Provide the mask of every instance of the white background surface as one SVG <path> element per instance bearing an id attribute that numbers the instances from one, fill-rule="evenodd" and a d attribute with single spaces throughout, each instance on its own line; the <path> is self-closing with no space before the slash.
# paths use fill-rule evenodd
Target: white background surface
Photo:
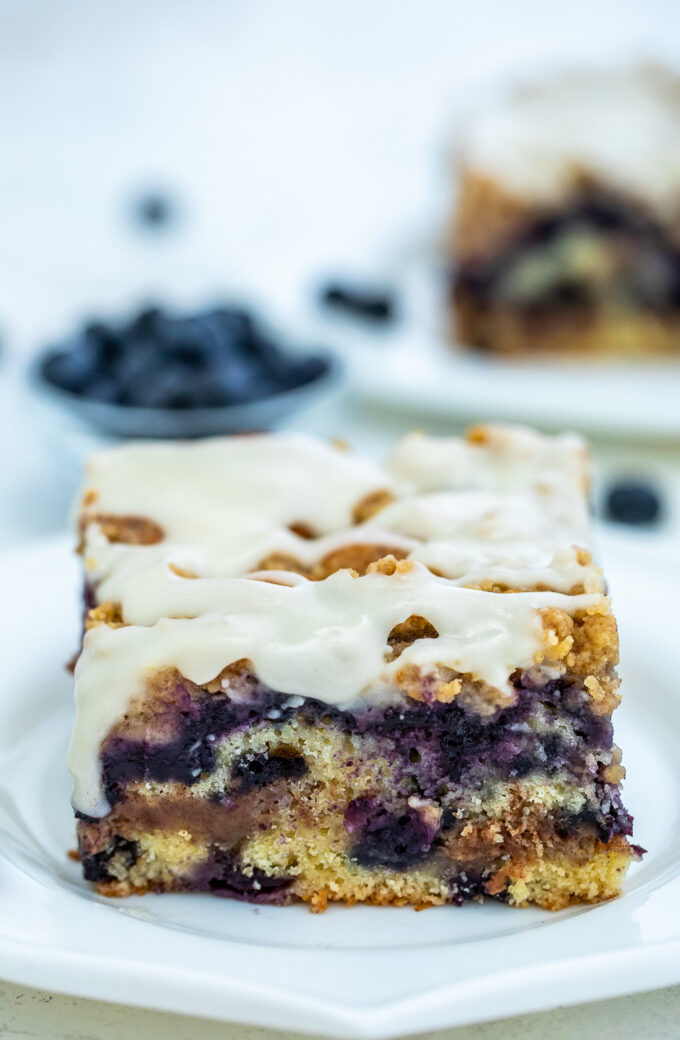
<path id="1" fill-rule="evenodd" d="M 0 288 L 0 544 L 6 546 L 62 526 L 77 477 L 78 446 L 66 441 L 26 394 L 19 377 L 32 350 L 86 312 L 115 308 L 152 295 L 194 303 L 223 287 L 268 301 L 313 327 L 308 292 L 319 276 L 338 268 L 398 276 L 435 234 L 447 200 L 446 144 L 456 113 L 484 86 L 510 75 L 577 59 L 661 56 L 677 64 L 680 57 L 680 13 L 676 0 L 594 0 L 561 5 L 530 2 L 431 0 L 136 0 L 5 0 L 0 3 Z M 0 984 L 0 1035 L 54 1037 L 206 1037 L 231 1035 L 225 1027 L 35 994 Z M 462 1037 L 680 1037 L 680 996 L 677 990 L 564 1012 L 461 1030 Z M 609 473 L 632 467 L 656 473 L 670 500 L 670 518 L 659 534 L 644 537 L 644 551 L 677 550 L 680 448 L 670 444 L 642 448 L 617 441 L 596 444 L 600 465 Z M 297 424 L 378 447 L 413 419 L 358 409 L 340 399 L 298 418 Z M 169 189 L 181 204 L 182 219 L 169 235 L 142 236 L 126 217 L 130 198 L 147 185 Z M 232 1036 L 260 1036 L 260 1031 L 239 1029 Z"/>

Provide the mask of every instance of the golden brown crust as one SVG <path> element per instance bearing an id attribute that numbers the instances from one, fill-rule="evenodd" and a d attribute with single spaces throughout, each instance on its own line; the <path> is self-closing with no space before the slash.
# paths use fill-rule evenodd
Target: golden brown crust
<path id="1" fill-rule="evenodd" d="M 410 615 L 405 621 L 394 626 L 388 636 L 388 643 L 391 648 L 391 652 L 387 659 L 391 661 L 395 659 L 410 645 L 417 640 L 423 638 L 437 639 L 439 635 L 437 629 L 425 618 L 419 615 Z"/>
<path id="2" fill-rule="evenodd" d="M 454 341 L 498 356 L 523 358 L 559 355 L 566 360 L 570 357 L 580 361 L 590 357 L 634 358 L 643 357 L 665 357 L 676 354 L 680 348 L 680 316 L 654 314 L 648 311 L 620 314 L 599 312 L 593 308 L 550 309 L 543 312 L 525 312 L 500 303 L 491 304 L 471 298 L 462 289 L 455 292 L 451 337 Z"/>
<path id="3" fill-rule="evenodd" d="M 606 845 L 598 843 L 587 862 L 572 861 L 567 854 L 558 854 L 508 865 L 487 882 L 486 891 L 489 896 L 503 895 L 514 907 L 525 908 L 533 905 L 554 912 L 579 903 L 595 903 L 615 898 L 620 894 L 622 881 L 631 859 L 630 851 L 618 838 Z M 371 883 L 363 880 L 359 883 L 350 873 L 346 878 L 339 874 L 334 877 L 332 886 L 315 888 L 302 884 L 295 885 L 294 897 L 308 904 L 313 913 L 323 913 L 331 902 L 344 902 L 348 907 L 359 902 L 376 906 L 411 906 L 417 911 L 451 902 L 451 895 L 444 884 L 433 879 L 404 877 L 385 879 L 378 875 Z M 129 880 L 97 882 L 96 887 L 99 894 L 111 898 L 144 895 L 151 891 L 164 892 L 182 889 L 166 882 L 154 880 L 144 884 L 132 884 Z"/>
<path id="4" fill-rule="evenodd" d="M 85 512 L 80 517 L 79 526 L 81 534 L 81 542 L 85 530 L 89 524 L 96 523 L 109 542 L 137 545 L 149 545 L 156 544 L 165 538 L 165 532 L 159 524 L 147 517 L 129 515 L 125 516 Z"/>
<path id="5" fill-rule="evenodd" d="M 529 204 L 526 200 L 512 194 L 494 179 L 464 167 L 460 174 L 458 200 L 447 243 L 447 250 L 455 259 L 457 263 L 476 262 L 492 257 L 508 245 L 527 224 L 543 212 L 541 207 Z"/>
<path id="6" fill-rule="evenodd" d="M 680 313 L 661 314 L 641 308 L 639 312 L 600 310 L 594 305 L 520 308 L 498 300 L 483 300 L 467 291 L 463 286 L 456 286 L 452 303 L 451 337 L 454 341 L 502 357 L 536 357 L 557 355 L 582 359 L 589 357 L 663 357 L 676 354 L 680 348 Z M 463 167 L 456 209 L 445 249 L 457 267 L 482 265 L 501 257 L 537 222 L 551 215 L 562 213 L 579 198 L 596 195 L 618 199 L 621 205 L 650 220 L 655 219 L 642 199 L 622 194 L 599 182 L 589 173 L 574 167 L 568 184 L 558 199 L 548 203 L 517 196 L 496 180 L 478 171 Z M 680 221 L 663 228 L 671 242 L 680 242 Z"/>
<path id="7" fill-rule="evenodd" d="M 122 627 L 124 624 L 120 606 L 109 602 L 105 602 L 93 608 L 88 611 L 85 618 L 85 627 L 87 631 L 102 624 L 107 625 L 112 628 Z"/>
<path id="8" fill-rule="evenodd" d="M 299 559 L 289 554 L 271 553 L 257 564 L 255 570 L 284 570 L 300 574 L 314 581 L 322 580 L 342 569 L 349 569 L 359 576 L 369 572 L 371 566 L 386 557 L 402 560 L 409 552 L 402 548 L 382 544 L 360 543 L 352 543 L 333 550 L 311 565 L 306 565 Z"/>
<path id="9" fill-rule="evenodd" d="M 352 514 L 353 523 L 358 525 L 365 522 L 394 501 L 394 495 L 389 489 L 377 489 L 363 497 L 354 507 Z"/>
<path id="10" fill-rule="evenodd" d="M 452 901 L 451 879 L 457 876 L 483 878 L 478 894 L 504 897 L 517 906 L 535 905 L 555 911 L 573 903 L 599 901 L 617 896 L 633 854 L 625 838 L 617 836 L 604 843 L 585 829 L 568 836 L 560 834 L 553 819 L 519 802 L 507 819 L 465 824 L 447 837 L 434 859 L 405 872 L 382 867 L 362 868 L 350 856 L 352 838 L 345 835 L 344 849 L 337 849 L 338 833 L 333 824 L 323 828 L 304 814 L 293 828 L 279 820 L 260 820 L 258 824 L 262 836 L 251 840 L 241 837 L 243 871 L 262 870 L 270 876 L 291 878 L 286 901 L 302 900 L 315 912 L 322 912 L 330 901 L 379 905 L 412 905 L 419 909 Z M 119 897 L 151 891 L 180 891 L 191 883 L 191 872 L 209 861 L 214 847 L 212 837 L 200 838 L 200 830 L 176 827 L 168 831 L 158 827 L 153 835 L 141 829 L 137 822 L 118 816 L 112 832 L 141 846 L 141 860 L 128 872 L 114 862 L 111 869 L 121 875 L 96 884 L 101 895 Z M 106 835 L 93 843 L 86 834 L 91 825 L 80 824 L 81 842 L 85 854 L 106 845 Z M 281 846 L 280 833 L 290 835 Z"/>
<path id="11" fill-rule="evenodd" d="M 615 671 L 619 658 L 618 630 L 615 619 L 609 610 L 608 600 L 604 597 L 599 605 L 586 612 L 578 612 L 573 617 L 558 608 L 548 608 L 541 611 L 546 639 L 544 649 L 540 656 L 539 661 L 561 662 L 566 666 L 567 674 L 582 682 L 592 701 L 591 708 L 598 715 L 610 714 L 620 702 L 618 691 L 620 681 Z"/>
<path id="12" fill-rule="evenodd" d="M 572 165 L 567 183 L 563 184 L 559 196 L 546 201 L 514 193 L 496 178 L 463 164 L 459 173 L 456 205 L 445 242 L 446 251 L 458 264 L 475 263 L 495 257 L 525 233 L 533 223 L 553 214 L 563 212 L 576 202 L 588 197 L 607 198 L 655 223 L 659 217 L 645 199 L 632 192 L 626 192 L 607 183 L 576 163 Z M 671 242 L 680 243 L 680 220 L 668 220 L 663 227 Z"/>

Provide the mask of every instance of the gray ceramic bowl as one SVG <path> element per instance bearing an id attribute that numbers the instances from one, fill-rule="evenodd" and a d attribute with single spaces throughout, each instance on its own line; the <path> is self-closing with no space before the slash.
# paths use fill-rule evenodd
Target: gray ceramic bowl
<path id="1" fill-rule="evenodd" d="M 45 379 L 41 368 L 43 357 L 39 358 L 32 367 L 30 374 L 31 384 L 46 401 L 60 407 L 82 423 L 99 432 L 114 437 L 182 439 L 273 428 L 293 412 L 335 386 L 339 382 L 342 367 L 335 355 L 314 352 L 322 363 L 317 376 L 299 386 L 239 404 L 221 406 L 178 409 L 139 407 L 96 401 L 63 389 Z"/>

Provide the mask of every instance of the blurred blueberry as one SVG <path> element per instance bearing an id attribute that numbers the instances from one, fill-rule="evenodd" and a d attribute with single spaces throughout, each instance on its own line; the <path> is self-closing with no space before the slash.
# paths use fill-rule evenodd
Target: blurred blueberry
<path id="1" fill-rule="evenodd" d="M 328 366 L 328 362 L 322 356 L 309 356 L 292 362 L 290 368 L 290 374 L 293 381 L 291 385 L 303 385 L 316 379 L 323 375 Z"/>
<path id="2" fill-rule="evenodd" d="M 156 337 L 162 334 L 162 330 L 165 319 L 163 311 L 158 306 L 149 306 L 142 309 L 129 323 L 125 331 L 126 336 L 130 339 L 140 339 L 147 340 L 152 337 Z"/>
<path id="3" fill-rule="evenodd" d="M 141 407 L 158 408 L 172 408 L 183 409 L 196 407 L 201 405 L 200 394 L 194 382 L 187 376 L 187 372 L 180 367 L 160 367 L 149 371 L 144 379 L 139 379 L 135 393 L 134 404 Z"/>
<path id="4" fill-rule="evenodd" d="M 258 338 L 258 332 L 252 317 L 245 309 L 221 307 L 215 309 L 197 317 L 206 336 L 210 337 L 215 343 L 220 352 L 225 355 L 231 354 L 252 352 Z"/>
<path id="5" fill-rule="evenodd" d="M 660 496 L 656 490 L 648 484 L 640 481 L 622 480 L 611 485 L 606 494 L 605 501 L 605 514 L 607 518 L 615 522 L 633 525 L 645 525 L 652 524 L 658 521 L 662 512 Z"/>
<path id="6" fill-rule="evenodd" d="M 119 385 L 115 378 L 109 375 L 102 374 L 95 377 L 88 385 L 85 392 L 85 396 L 89 399 L 107 403 L 120 403 L 119 398 L 120 390 Z"/>
<path id="7" fill-rule="evenodd" d="M 282 389 L 281 384 L 272 373 L 252 365 L 232 362 L 229 366 L 217 371 L 211 378 L 212 390 L 220 404 L 241 404 L 260 398 L 265 397 Z"/>
<path id="8" fill-rule="evenodd" d="M 163 367 L 158 360 L 155 346 L 146 345 L 141 341 L 129 348 L 117 367 L 115 375 L 119 386 L 119 403 L 132 406 L 141 405 L 146 387 L 158 377 Z"/>
<path id="9" fill-rule="evenodd" d="M 84 327 L 83 336 L 98 359 L 98 362 L 102 367 L 113 363 L 119 358 L 123 348 L 121 336 L 108 326 L 98 322 L 93 322 Z"/>
<path id="10" fill-rule="evenodd" d="M 326 361 L 312 356 L 291 357 L 270 337 L 262 333 L 250 313 L 240 308 L 221 306 L 186 316 L 176 316 L 157 307 L 146 307 L 124 324 L 114 327 L 100 322 L 88 324 L 71 342 L 71 346 L 48 356 L 41 367 L 45 378 L 63 388 L 95 399 L 133 407 L 166 408 L 212 407 L 244 403 L 304 384 L 324 373 Z"/>
<path id="11" fill-rule="evenodd" d="M 320 289 L 320 300 L 326 306 L 377 323 L 389 323 L 395 319 L 397 307 L 395 293 L 385 288 L 355 283 L 335 282 L 328 283 Z"/>
<path id="12" fill-rule="evenodd" d="M 43 362 L 42 367 L 43 374 L 46 379 L 63 389 L 73 393 L 80 394 L 84 393 L 98 373 L 99 365 L 99 358 L 95 350 L 86 342 L 81 341 L 74 349 L 57 351 L 47 356 Z"/>
<path id="13" fill-rule="evenodd" d="M 152 190 L 137 197 L 133 202 L 132 211 L 135 221 L 148 230 L 163 230 L 176 221 L 177 213 L 177 205 L 170 195 L 159 190 Z"/>

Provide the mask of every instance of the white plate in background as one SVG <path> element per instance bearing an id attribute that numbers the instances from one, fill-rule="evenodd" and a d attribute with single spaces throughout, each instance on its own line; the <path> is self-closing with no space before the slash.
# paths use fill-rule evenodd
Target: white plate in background
<path id="1" fill-rule="evenodd" d="M 624 801 L 636 816 L 636 840 L 650 850 L 642 863 L 633 867 L 621 898 L 607 904 L 555 913 L 514 909 L 497 903 L 436 908 L 418 914 L 409 908 L 332 907 L 323 915 L 313 915 L 304 907 L 258 907 L 204 895 L 169 895 L 106 901 L 94 894 L 64 852 L 74 844 L 65 756 L 72 716 L 71 681 L 62 664 L 73 652 L 78 626 L 78 574 L 66 537 L 36 543 L 0 557 L 0 629 L 3 633 L 3 680 L 0 689 L 0 975 L 12 981 L 87 997 L 252 1024 L 347 1038 L 386 1038 L 648 989 L 680 982 L 680 705 L 676 621 L 678 573 L 619 549 L 610 552 L 607 569 L 620 621 L 623 647 L 624 702 L 616 717 L 616 734 L 629 772 Z"/>
<path id="2" fill-rule="evenodd" d="M 334 340 L 350 361 L 351 388 L 362 401 L 420 417 L 459 422 L 501 420 L 527 423 L 549 429 L 572 429 L 591 434 L 648 438 L 680 438 L 680 360 L 593 361 L 566 358 L 502 360 L 448 342 L 443 331 L 447 307 L 439 290 L 440 277 L 421 256 L 410 271 L 399 272 L 395 284 L 403 280 L 404 319 L 392 328 L 363 331 L 356 322 L 332 323 Z"/>

